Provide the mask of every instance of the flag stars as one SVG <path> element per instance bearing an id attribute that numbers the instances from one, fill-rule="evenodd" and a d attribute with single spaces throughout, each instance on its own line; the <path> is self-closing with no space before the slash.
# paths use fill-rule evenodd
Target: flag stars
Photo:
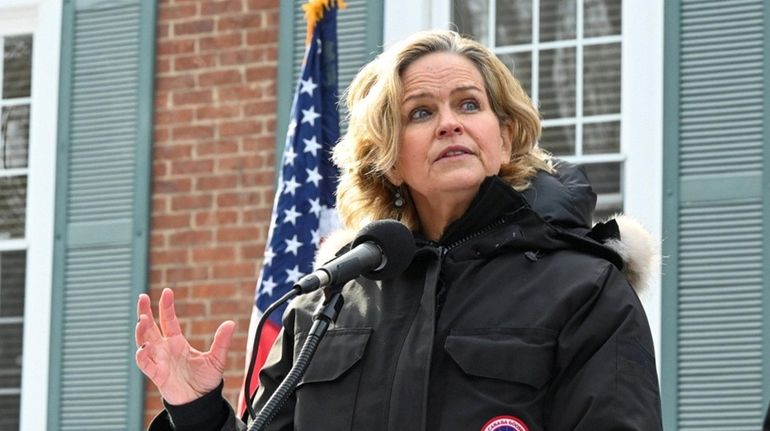
<path id="1" fill-rule="evenodd" d="M 322 208 L 320 204 L 320 198 L 317 198 L 313 199 L 309 199 L 308 201 L 311 207 L 309 211 L 317 217 L 321 217 L 320 216 L 322 209 Z"/>
<path id="2" fill-rule="evenodd" d="M 312 126 L 314 126 L 314 122 L 319 116 L 320 118 L 320 114 L 316 113 L 315 110 L 314 106 L 311 106 L 310 109 L 304 110 L 306 109 L 301 109 L 302 113 L 303 119 L 302 117 L 301 123 L 307 123 L 311 125 Z"/>
<path id="3" fill-rule="evenodd" d="M 297 124 L 297 123 L 295 118 L 292 118 L 288 126 L 287 135 L 290 137 L 294 137 Z"/>
<path id="4" fill-rule="evenodd" d="M 294 196 L 296 189 L 299 188 L 301 184 L 295 181 L 294 177 L 292 177 L 284 183 L 284 194 L 288 193 Z"/>
<path id="5" fill-rule="evenodd" d="M 320 233 L 318 229 L 316 230 L 311 230 L 312 242 L 313 244 L 317 246 L 320 242 Z"/>
<path id="6" fill-rule="evenodd" d="M 293 145 L 288 145 L 285 150 L 284 153 L 284 165 L 289 165 L 293 166 L 294 162 L 294 160 L 297 156 L 296 152 L 294 150 Z"/>
<path id="7" fill-rule="evenodd" d="M 314 83 L 312 77 L 310 77 L 306 80 L 300 80 L 300 94 L 306 93 L 307 94 L 312 97 L 313 95 L 314 90 L 318 87 L 318 85 Z"/>
<path id="8" fill-rule="evenodd" d="M 315 157 L 317 157 L 317 151 L 321 148 L 321 144 L 318 143 L 315 135 L 310 139 L 303 139 L 303 141 L 305 145 L 304 152 L 309 153 L 310 153 Z"/>
<path id="9" fill-rule="evenodd" d="M 287 222 L 291 223 L 296 226 L 296 219 L 302 214 L 296 211 L 296 206 L 293 206 L 289 209 L 284 211 L 285 217 L 283 222 Z"/>
<path id="10" fill-rule="evenodd" d="M 286 252 L 290 252 L 296 256 L 298 255 L 298 250 L 301 245 L 302 247 L 302 243 L 297 239 L 297 235 L 295 235 L 291 238 L 286 240 L 284 240 L 286 244 Z"/>
<path id="11" fill-rule="evenodd" d="M 261 293 L 266 294 L 264 295 L 272 296 L 273 294 L 273 290 L 277 285 L 278 284 L 273 281 L 273 277 L 272 276 L 262 282 L 262 286 Z"/>
<path id="12" fill-rule="evenodd" d="M 288 269 L 286 270 L 287 276 L 287 283 L 295 284 L 302 276 L 304 274 L 299 270 L 299 266 L 295 264 L 294 268 Z"/>
<path id="13" fill-rule="evenodd" d="M 265 252 L 264 255 L 263 264 L 264 266 L 268 266 L 272 264 L 272 260 L 275 256 L 275 254 L 272 249 L 272 247 L 268 247 Z"/>
<path id="14" fill-rule="evenodd" d="M 311 182 L 317 187 L 318 187 L 321 180 L 322 180 L 322 176 L 320 175 L 318 171 L 318 167 L 313 168 L 315 169 L 306 169 L 307 174 L 308 176 L 307 181 Z"/>

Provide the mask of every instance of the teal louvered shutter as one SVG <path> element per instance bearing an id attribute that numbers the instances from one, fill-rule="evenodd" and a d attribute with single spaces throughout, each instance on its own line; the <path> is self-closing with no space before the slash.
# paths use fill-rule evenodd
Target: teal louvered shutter
<path id="1" fill-rule="evenodd" d="M 770 136 L 768 129 L 770 92 L 766 84 L 770 75 L 770 60 L 767 54 L 770 9 L 764 0 L 679 0 L 666 2 L 666 37 L 664 155 L 664 240 L 662 386 L 666 430 L 700 430 L 707 429 L 760 430 L 770 394 L 770 329 L 767 304 L 770 299 L 770 256 L 763 241 L 770 235 Z"/>
<path id="2" fill-rule="evenodd" d="M 338 86 L 340 96 L 347 87 L 360 68 L 380 52 L 383 38 L 383 2 L 379 0 L 345 0 L 347 7 L 338 11 L 337 19 L 338 29 Z M 281 0 L 280 57 L 278 75 L 278 132 L 276 133 L 277 147 L 282 151 L 288 124 L 290 107 L 300 71 L 305 49 L 306 24 L 304 20 L 304 12 L 301 7 L 307 1 L 301 0 Z M 340 110 L 341 128 L 344 134 L 346 110 L 342 105 Z"/>
<path id="3" fill-rule="evenodd" d="M 51 351 L 48 430 L 140 430 L 143 422 L 143 378 L 134 364 L 135 301 L 138 294 L 146 290 L 149 213 L 150 155 L 152 133 L 155 2 L 146 0 L 71 0 L 63 4 L 60 104 L 57 170 Z"/>

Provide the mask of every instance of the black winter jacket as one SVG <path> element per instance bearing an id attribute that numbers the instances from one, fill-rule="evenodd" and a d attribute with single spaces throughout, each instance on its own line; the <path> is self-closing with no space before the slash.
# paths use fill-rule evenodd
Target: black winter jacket
<path id="1" fill-rule="evenodd" d="M 594 240 L 589 229 L 593 195 L 580 171 L 567 167 L 556 177 L 541 173 L 530 190 L 521 195 L 496 177 L 487 178 L 466 214 L 450 226 L 438 243 L 418 238 L 418 251 L 410 267 L 394 280 L 376 282 L 361 278 L 343 287 L 345 304 L 335 325 L 328 332 L 294 395 L 271 423 L 269 430 L 645 430 L 662 430 L 658 384 L 651 337 L 642 306 L 620 270 L 622 262 L 616 253 Z M 295 299 L 284 316 L 284 327 L 260 376 L 259 409 L 287 373 L 311 324 L 320 293 Z M 219 418 L 206 422 L 227 431 L 243 427 L 217 397 L 211 397 Z M 165 429 L 169 419 L 162 415 L 152 429 Z"/>

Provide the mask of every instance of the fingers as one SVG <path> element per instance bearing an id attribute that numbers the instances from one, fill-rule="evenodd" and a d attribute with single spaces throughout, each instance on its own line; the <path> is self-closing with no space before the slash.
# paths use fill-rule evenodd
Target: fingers
<path id="1" fill-rule="evenodd" d="M 182 333 L 181 328 L 175 313 L 173 291 L 166 287 L 162 292 L 159 304 L 159 312 L 160 328 L 164 337 L 171 337 Z"/>
<path id="2" fill-rule="evenodd" d="M 150 348 L 146 345 L 142 345 L 137 349 L 135 357 L 137 365 L 142 372 L 151 380 L 157 384 L 155 381 L 159 369 L 157 365 L 152 359 L 150 352 Z"/>
<path id="3" fill-rule="evenodd" d="M 146 343 L 150 342 L 150 343 L 159 341 L 163 338 L 159 329 L 153 320 L 147 314 L 141 314 L 137 323 L 135 331 L 136 345 L 139 347 Z"/>
<path id="4" fill-rule="evenodd" d="M 235 322 L 229 320 L 222 323 L 218 328 L 215 334 L 209 353 L 214 363 L 215 363 L 220 367 L 220 371 L 224 370 L 224 367 L 226 363 L 226 356 L 231 344 L 235 326 Z"/>

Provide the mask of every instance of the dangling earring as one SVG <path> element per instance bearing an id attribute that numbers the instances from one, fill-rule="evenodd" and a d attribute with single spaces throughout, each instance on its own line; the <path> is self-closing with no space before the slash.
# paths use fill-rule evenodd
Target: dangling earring
<path id="1" fill-rule="evenodd" d="M 401 193 L 401 186 L 400 186 L 395 189 L 394 202 L 394 206 L 398 209 L 404 208 L 403 207 L 405 203 L 404 199 Z"/>

